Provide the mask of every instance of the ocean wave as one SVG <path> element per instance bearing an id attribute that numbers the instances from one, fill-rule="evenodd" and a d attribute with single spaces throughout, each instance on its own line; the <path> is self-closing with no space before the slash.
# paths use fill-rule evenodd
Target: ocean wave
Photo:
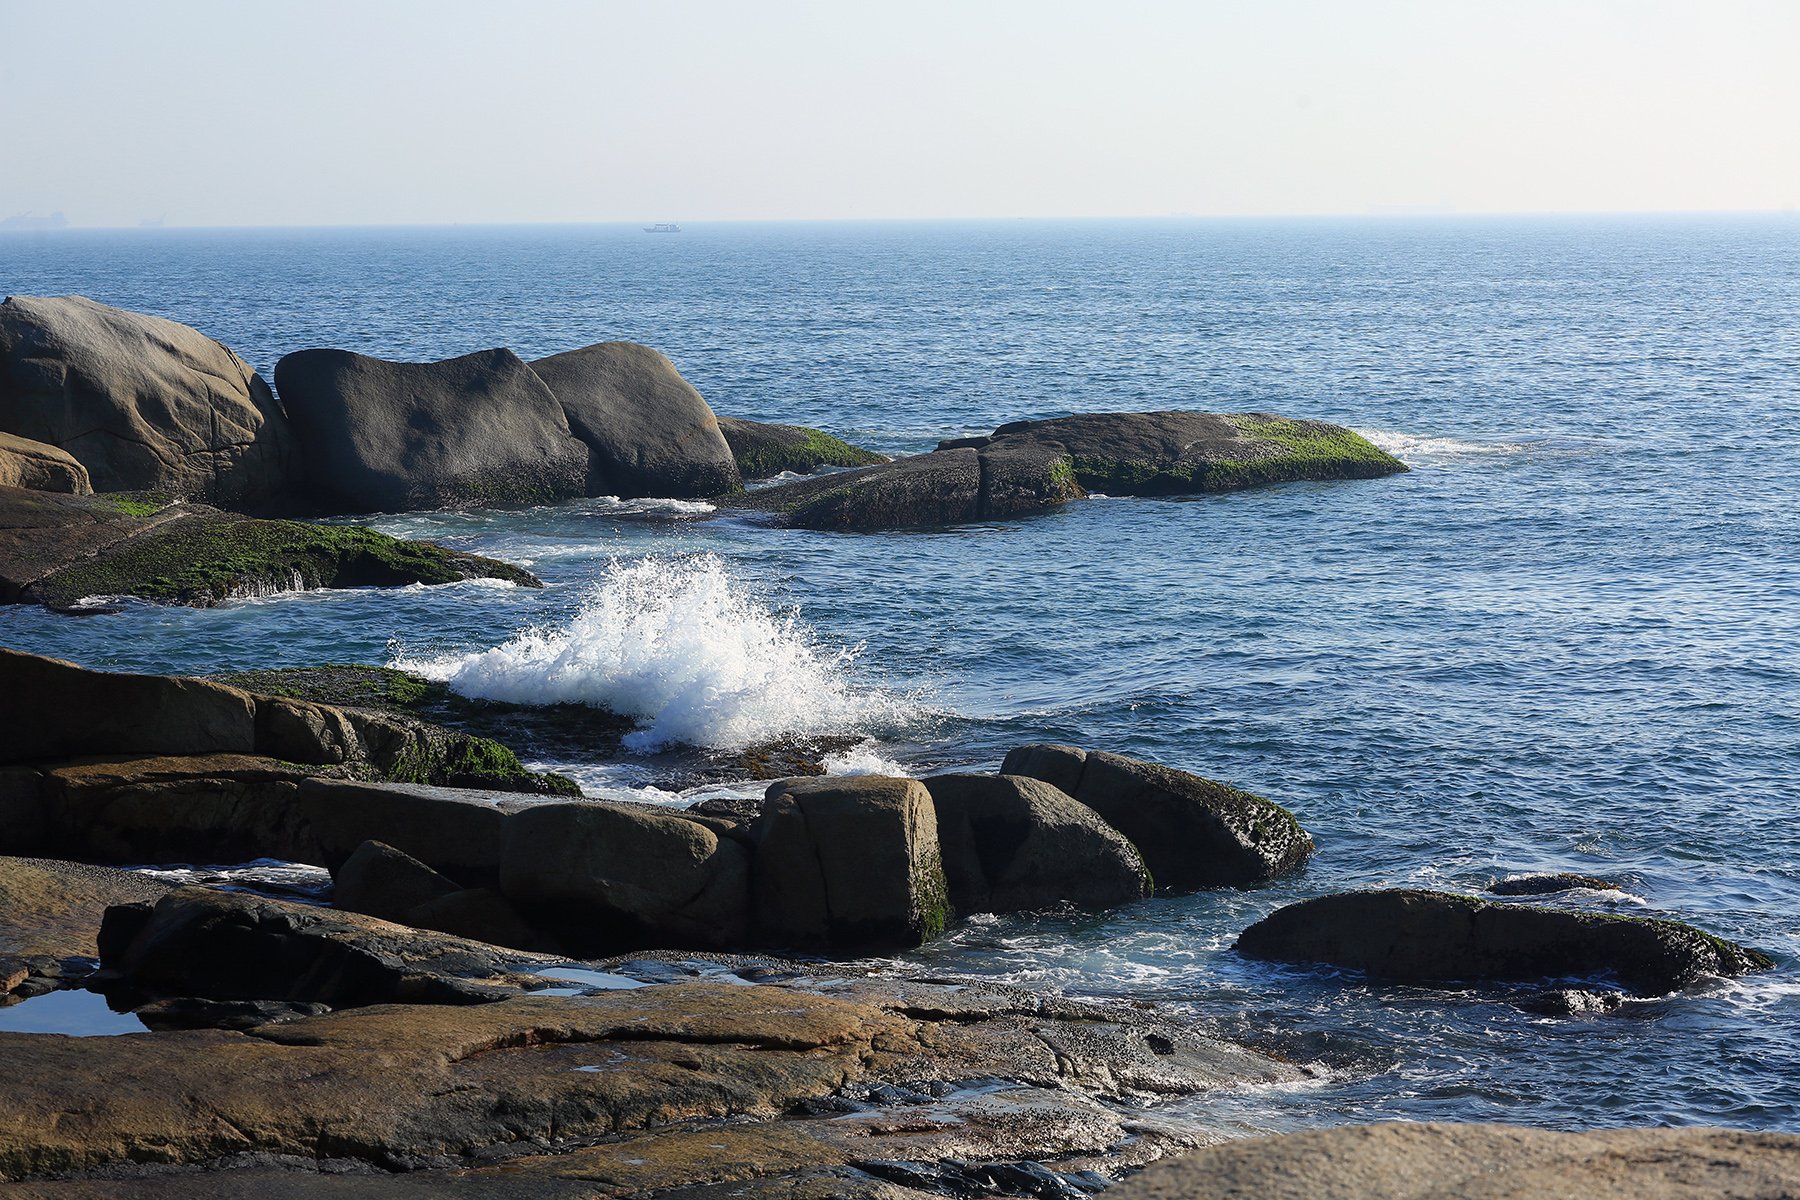
<path id="1" fill-rule="evenodd" d="M 857 733 L 904 724 L 924 713 L 915 700 L 860 683 L 852 672 L 860 647 L 825 650 L 796 614 L 773 611 L 744 592 L 716 555 L 677 558 L 649 557 L 627 564 L 613 559 L 572 620 L 559 628 L 529 628 L 491 650 L 421 659 L 398 656 L 391 665 L 445 682 L 464 696 L 526 704 L 585 703 L 638 719 L 642 727 L 624 739 L 628 749 L 645 753 L 674 743 L 731 750 L 791 736 Z"/>

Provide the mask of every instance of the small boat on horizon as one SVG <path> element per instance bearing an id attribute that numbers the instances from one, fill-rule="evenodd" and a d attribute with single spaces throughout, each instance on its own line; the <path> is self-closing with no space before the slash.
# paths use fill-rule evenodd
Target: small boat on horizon
<path id="1" fill-rule="evenodd" d="M 678 233 L 682 232 L 681 227 L 675 223 L 658 223 L 650 226 L 643 227 L 645 233 Z"/>

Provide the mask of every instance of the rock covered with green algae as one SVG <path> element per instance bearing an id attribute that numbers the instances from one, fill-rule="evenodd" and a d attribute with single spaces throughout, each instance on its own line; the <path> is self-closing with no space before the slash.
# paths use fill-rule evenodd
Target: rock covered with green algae
<path id="1" fill-rule="evenodd" d="M 824 466 L 851 468 L 874 465 L 887 461 L 885 456 L 853 445 L 820 430 L 796 425 L 757 422 L 739 418 L 718 417 L 719 427 L 730 447 L 742 477 L 747 480 L 766 479 L 786 473 L 809 474 Z"/>
<path id="2" fill-rule="evenodd" d="M 27 602 L 66 610 L 87 597 L 133 596 L 161 603 L 209 607 L 225 600 L 290 590 L 451 583 L 473 578 L 493 578 L 528 587 L 542 587 L 535 575 L 508 564 L 424 542 L 399 539 L 362 527 L 255 519 L 146 492 L 79 496 L 0 488 L 0 602 Z"/>
<path id="3" fill-rule="evenodd" d="M 1216 414 L 1183 410 L 1146 413 L 1098 413 L 1011 423 L 998 427 L 989 439 L 966 439 L 953 444 L 1035 446 L 1069 454 L 1076 480 L 1086 489 L 1112 495 L 1165 495 L 1229 491 L 1271 483 L 1305 480 L 1369 479 L 1405 472 L 1410 468 L 1350 429 L 1332 424 L 1265 413 Z"/>

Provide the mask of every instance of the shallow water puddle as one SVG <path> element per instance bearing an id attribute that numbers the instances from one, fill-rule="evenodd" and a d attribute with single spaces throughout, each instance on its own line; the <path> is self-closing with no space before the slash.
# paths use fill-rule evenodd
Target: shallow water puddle
<path id="1" fill-rule="evenodd" d="M 0 1032 L 51 1033 L 79 1036 L 107 1036 L 147 1032 L 146 1027 L 135 1014 L 114 1012 L 103 995 L 85 990 L 58 990 L 0 1008 Z"/>

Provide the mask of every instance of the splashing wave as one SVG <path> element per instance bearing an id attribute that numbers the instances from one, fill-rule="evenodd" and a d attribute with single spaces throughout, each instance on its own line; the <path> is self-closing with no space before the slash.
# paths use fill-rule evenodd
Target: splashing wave
<path id="1" fill-rule="evenodd" d="M 527 704 L 586 703 L 639 719 L 643 727 L 626 738 L 627 748 L 647 752 L 672 743 L 735 749 L 790 736 L 857 733 L 904 724 L 924 713 L 916 700 L 857 683 L 851 671 L 860 647 L 825 651 L 794 613 L 775 612 L 745 594 L 715 555 L 680 558 L 649 557 L 627 564 L 614 559 L 573 618 L 560 628 L 531 628 L 491 650 L 426 659 L 396 658 L 392 665 L 445 682 L 464 696 Z"/>

